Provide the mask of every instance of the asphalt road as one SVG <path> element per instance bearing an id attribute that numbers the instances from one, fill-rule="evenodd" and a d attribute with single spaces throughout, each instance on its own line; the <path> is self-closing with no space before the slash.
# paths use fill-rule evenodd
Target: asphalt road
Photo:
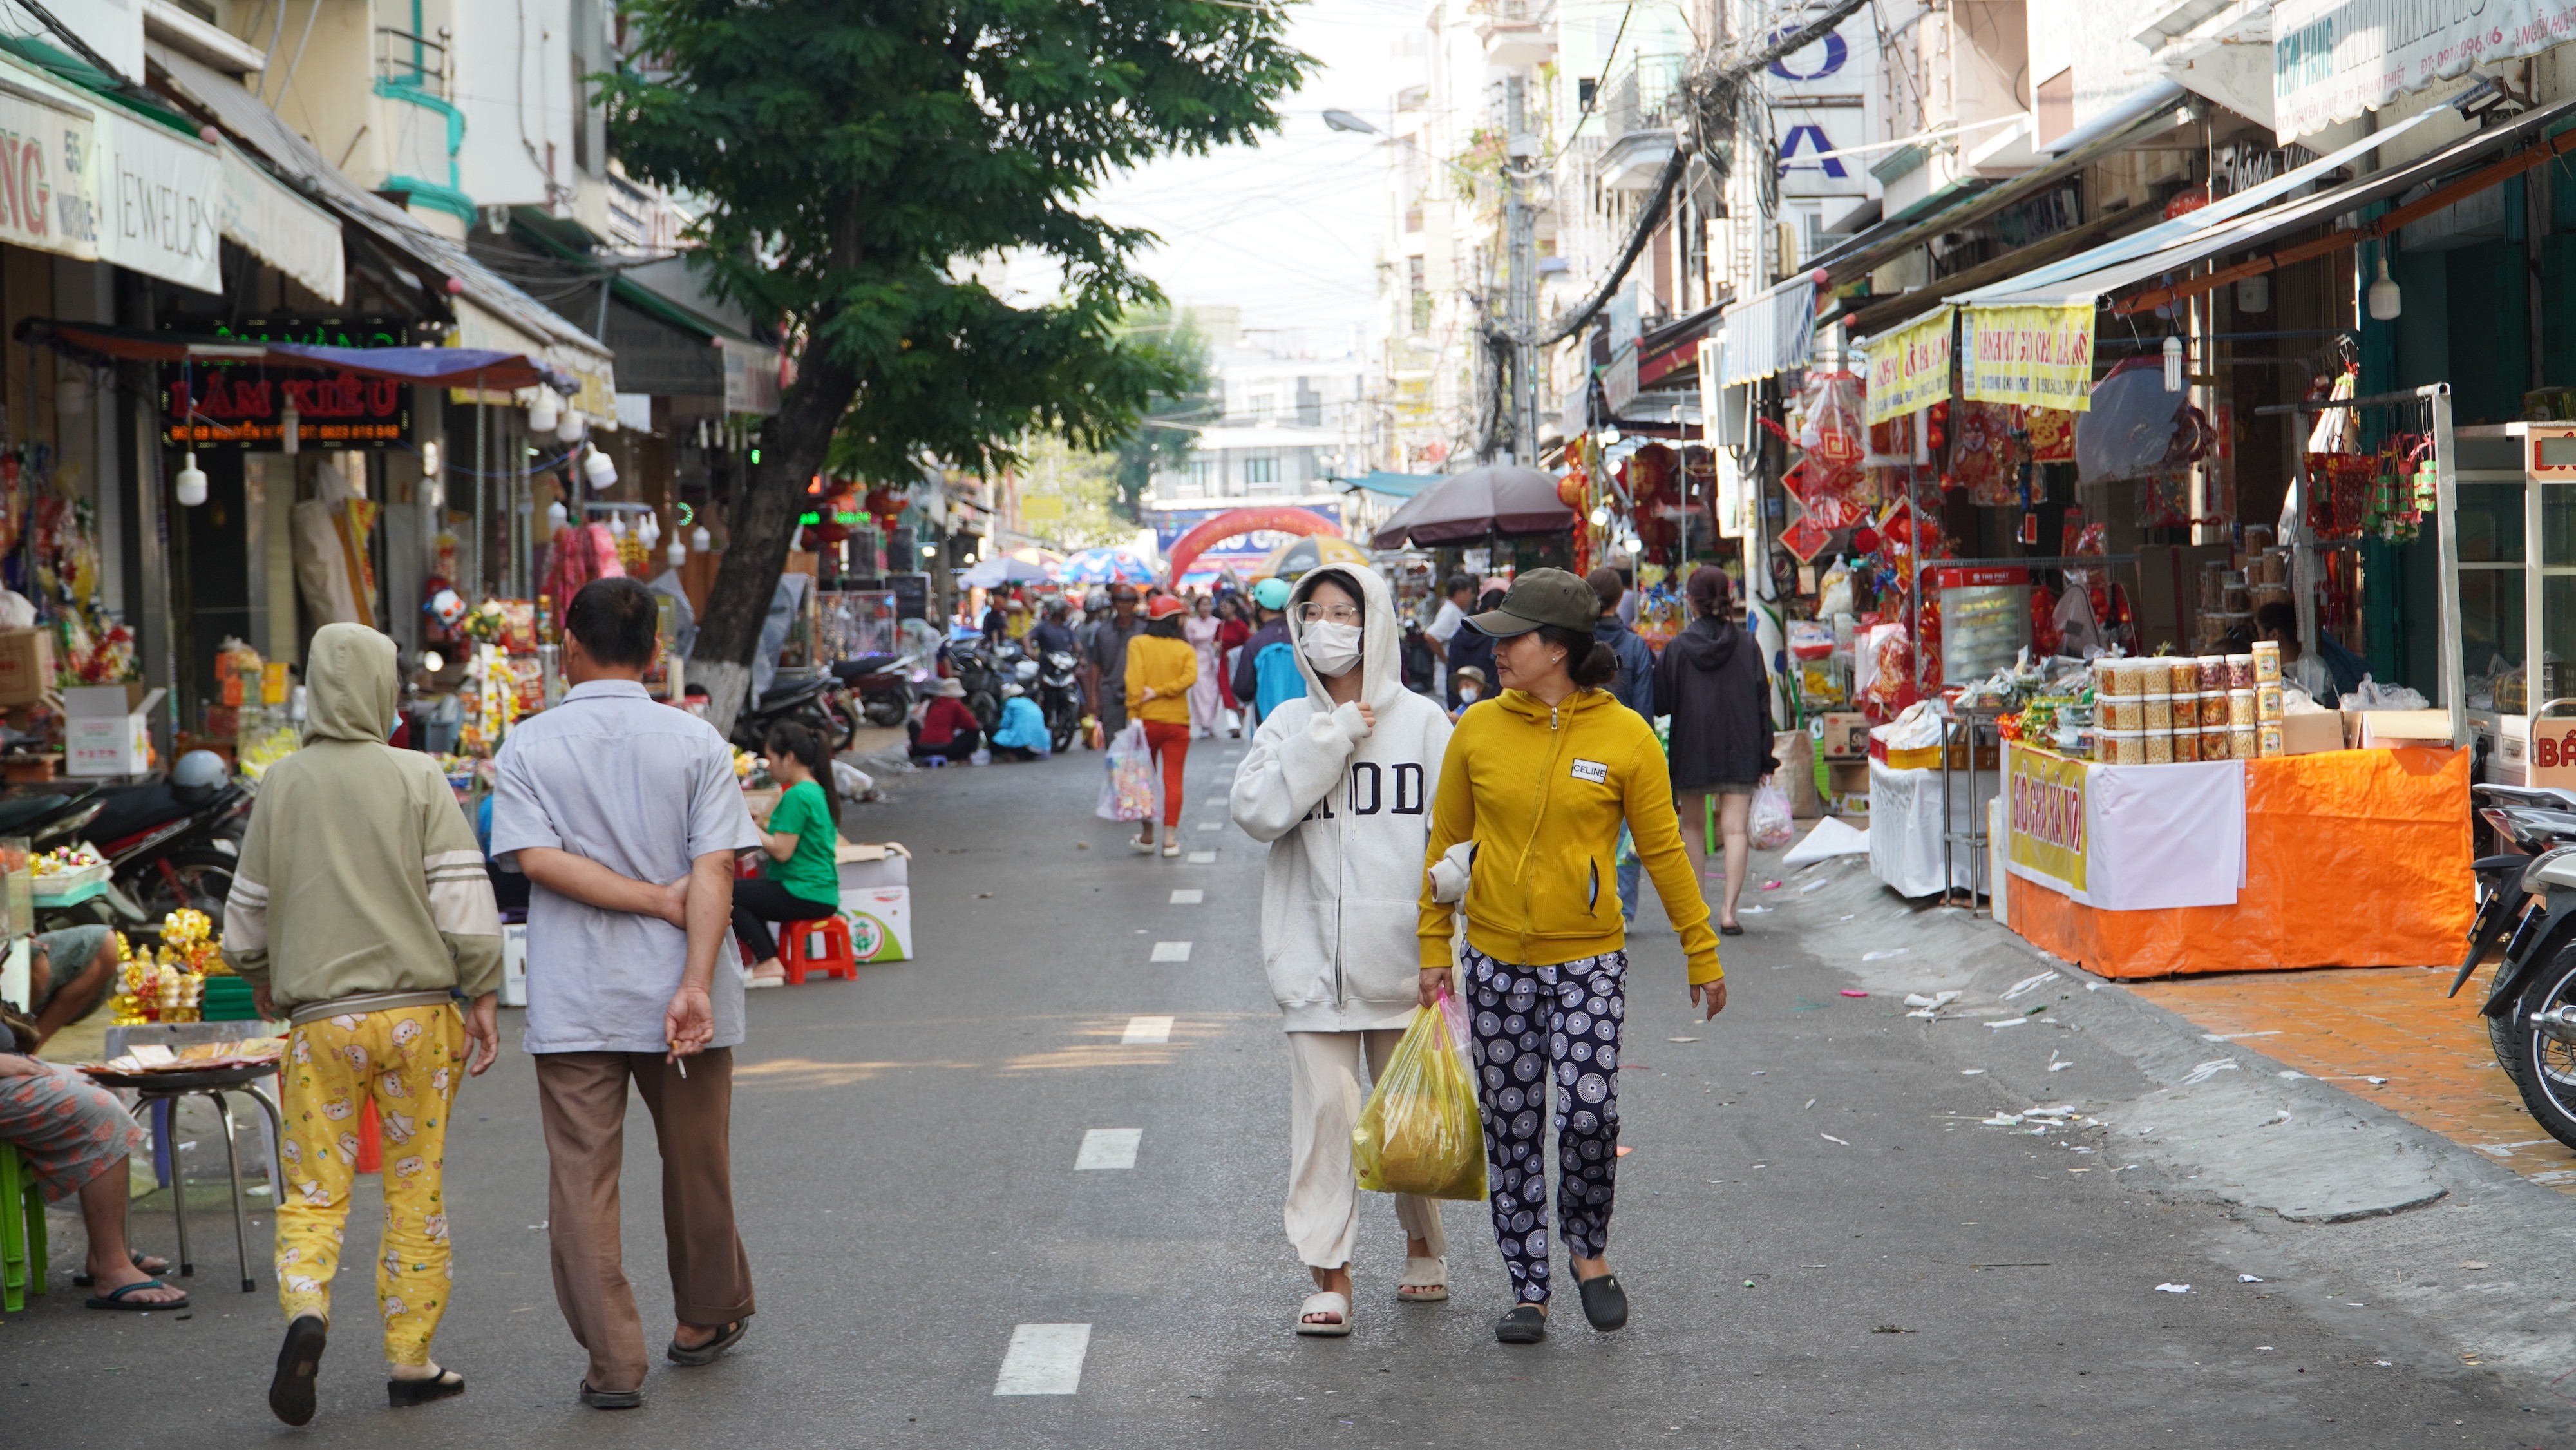
<path id="1" fill-rule="evenodd" d="M 317 1423 L 300 1433 L 275 1425 L 261 1400 L 280 1325 L 266 1266 L 255 1296 L 229 1290 L 229 1222 L 203 1216 L 190 1315 L 84 1313 L 67 1282 L 79 1235 L 58 1216 L 53 1293 L 0 1327 L 0 1424 L 38 1444 L 582 1445 L 1255 1447 L 1649 1443 L 1762 1446 L 2515 1446 L 2576 1443 L 2576 1406 L 2544 1383 L 2477 1366 L 2308 1282 L 2241 1283 L 2245 1214 L 2061 1141 L 1978 1127 L 1984 1116 L 2032 1103 L 1992 1075 L 1965 1075 L 1946 1039 L 1812 955 L 1787 893 L 1729 948 L 1733 1003 L 1716 1025 L 1693 1020 L 1676 946 L 1652 904 L 1633 947 L 1619 1206 L 1609 1250 L 1634 1303 L 1625 1332 L 1591 1333 L 1568 1293 L 1545 1345 L 1504 1349 L 1490 1333 L 1509 1296 L 1480 1205 L 1450 1204 L 1452 1302 L 1396 1304 L 1403 1242 L 1385 1200 L 1366 1204 L 1353 1337 L 1304 1341 L 1290 1327 L 1307 1282 L 1280 1232 L 1288 1083 L 1278 1021 L 1256 968 L 1261 851 L 1222 820 L 1235 741 L 1195 748 L 1184 839 L 1207 863 L 1131 856 L 1119 827 L 1091 817 L 1098 757 L 898 776 L 850 829 L 912 846 L 918 960 L 754 997 L 734 1118 L 737 1188 L 761 1309 L 745 1345 L 713 1368 L 655 1370 L 640 1414 L 588 1412 L 573 1397 L 583 1362 L 554 1309 L 545 1253 L 545 1180 L 529 1059 L 514 1052 L 461 1098 L 447 1166 L 459 1279 L 437 1353 L 472 1382 L 462 1400 L 394 1413 L 383 1405 L 367 1270 L 376 1216 L 360 1201 Z M 628 1264 L 653 1335 L 668 1329 L 649 1129 L 639 1104 L 629 1125 Z M 1132 1168 L 1076 1169 L 1087 1132 L 1137 1130 Z M 1025 1382 L 1072 1393 L 996 1394 L 1016 1337 Z M 138 1208 L 137 1240 L 166 1250 L 168 1214 Z M 1133 1019 L 1169 1016 L 1169 1041 L 1129 1041 Z M 2117 1092 L 2109 1060 L 2087 1063 L 2086 1093 Z M 1908 940 L 1907 918 L 1888 909 L 1885 939 Z"/>

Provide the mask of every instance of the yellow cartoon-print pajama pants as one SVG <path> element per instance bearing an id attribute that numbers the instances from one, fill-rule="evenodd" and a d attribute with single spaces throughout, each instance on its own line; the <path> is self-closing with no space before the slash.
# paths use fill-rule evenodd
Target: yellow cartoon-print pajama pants
<path id="1" fill-rule="evenodd" d="M 291 1033 L 284 1070 L 282 1173 L 287 1182 L 276 1212 L 276 1270 L 284 1314 L 329 1316 L 329 1291 L 341 1257 L 358 1152 L 360 1107 L 370 1098 L 376 1103 L 382 1135 L 382 1185 L 386 1212 L 377 1277 L 386 1359 L 392 1364 L 423 1365 L 452 1291 L 453 1269 L 443 1195 L 443 1152 L 450 1104 L 464 1074 L 464 1027 L 458 1007 L 446 1004 L 332 1016 L 298 1025 Z"/>

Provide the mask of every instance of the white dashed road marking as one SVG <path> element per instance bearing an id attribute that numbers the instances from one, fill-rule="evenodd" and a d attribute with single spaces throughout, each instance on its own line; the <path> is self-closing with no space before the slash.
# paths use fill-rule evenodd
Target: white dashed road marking
<path id="1" fill-rule="evenodd" d="M 1077 1392 L 1091 1330 L 1089 1323 L 1073 1324 L 1021 1324 L 1016 1326 L 992 1392 L 997 1396 L 1030 1395 L 1069 1395 Z"/>
<path id="2" fill-rule="evenodd" d="M 1203 822 L 1198 825 L 1198 830 L 1202 832 L 1216 832 L 1223 829 L 1223 822 Z"/>
<path id="3" fill-rule="evenodd" d="M 1168 1042 L 1175 1018 L 1168 1016 L 1140 1016 L 1129 1019 L 1121 1040 L 1122 1044 L 1151 1044 Z"/>
<path id="4" fill-rule="evenodd" d="M 1141 1140 L 1141 1128 L 1088 1129 L 1081 1144 L 1075 1166 L 1076 1171 L 1133 1169 Z"/>
<path id="5" fill-rule="evenodd" d="M 1155 963 L 1172 962 L 1186 962 L 1190 960 L 1192 943 L 1188 941 L 1157 941 L 1154 946 L 1150 960 Z"/>
<path id="6" fill-rule="evenodd" d="M 1187 861 L 1191 864 L 1213 864 L 1217 858 L 1217 853 L 1213 851 L 1194 851 L 1187 854 Z"/>
<path id="7" fill-rule="evenodd" d="M 1204 904 L 1204 890 L 1200 888 L 1176 888 L 1171 892 L 1169 904 L 1180 905 Z"/>

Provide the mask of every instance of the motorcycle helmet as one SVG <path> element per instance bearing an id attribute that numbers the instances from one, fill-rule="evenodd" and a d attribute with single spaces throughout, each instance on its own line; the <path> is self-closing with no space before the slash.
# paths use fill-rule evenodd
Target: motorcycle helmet
<path id="1" fill-rule="evenodd" d="M 1040 668 L 1038 661 L 1031 658 L 1023 658 L 1014 666 L 1013 673 L 1016 679 L 1023 684 L 1033 680 L 1038 676 Z"/>
<path id="2" fill-rule="evenodd" d="M 1006 682 L 1001 687 L 999 693 L 1003 699 L 1017 698 L 1023 696 L 1027 693 L 1019 684 Z"/>
<path id="3" fill-rule="evenodd" d="M 229 773 L 221 756 L 209 750 L 195 750 L 182 755 L 174 764 L 170 778 L 173 797 L 183 804 L 194 805 L 209 799 L 225 785 Z"/>

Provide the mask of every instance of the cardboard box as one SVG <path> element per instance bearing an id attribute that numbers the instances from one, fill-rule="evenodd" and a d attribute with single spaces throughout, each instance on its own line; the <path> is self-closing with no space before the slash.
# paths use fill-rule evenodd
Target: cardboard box
<path id="1" fill-rule="evenodd" d="M 2346 742 L 2353 748 L 2376 748 L 2406 745 L 2452 745 L 2448 710 L 2344 710 L 2341 714 Z"/>
<path id="2" fill-rule="evenodd" d="M 841 893 L 842 913 L 848 917 L 853 954 L 860 963 L 908 960 L 913 956 L 913 937 L 908 887 L 845 888 Z"/>
<path id="3" fill-rule="evenodd" d="M 72 687 L 62 691 L 66 715 L 66 775 L 77 778 L 132 776 L 149 770 L 151 756 L 146 717 L 166 692 L 134 685 Z"/>
<path id="4" fill-rule="evenodd" d="M 909 851 L 899 843 L 857 844 L 842 842 L 835 848 L 839 885 L 845 897 L 850 891 L 877 888 L 908 887 Z"/>
<path id="5" fill-rule="evenodd" d="M 40 703 L 53 688 L 55 680 L 53 635 L 48 628 L 0 629 L 0 707 Z"/>
<path id="6" fill-rule="evenodd" d="M 1819 753 L 1828 760 L 1860 760 L 1866 758 L 1869 742 L 1867 717 L 1859 712 L 1829 712 L 1820 717 Z"/>
<path id="7" fill-rule="evenodd" d="M 2280 722 L 2285 756 L 2340 750 L 2346 747 L 2343 721 L 2335 712 L 2317 711 L 2285 715 Z"/>
<path id="8" fill-rule="evenodd" d="M 1822 814 L 1815 778 L 1813 743 L 1804 731 L 1792 730 L 1777 732 L 1772 753 L 1778 762 L 1773 779 L 1790 797 L 1793 819 L 1814 820 Z"/>
<path id="9" fill-rule="evenodd" d="M 1830 803 L 1837 813 L 1847 816 L 1868 814 L 1870 782 L 1868 761 L 1853 762 L 1836 761 L 1829 764 L 1827 785 Z"/>

